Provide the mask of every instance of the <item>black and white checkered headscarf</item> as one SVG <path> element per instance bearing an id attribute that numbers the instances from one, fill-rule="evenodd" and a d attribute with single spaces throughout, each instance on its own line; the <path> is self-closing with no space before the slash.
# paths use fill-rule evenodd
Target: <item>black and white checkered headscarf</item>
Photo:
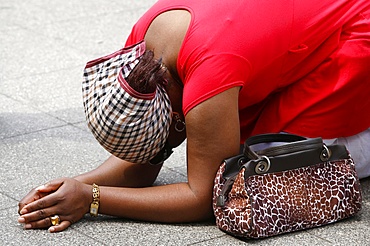
<path id="1" fill-rule="evenodd" d="M 135 67 L 138 63 L 145 50 L 145 41 L 141 42 L 132 46 L 124 48 L 112 54 L 94 60 L 87 63 L 84 72 L 84 80 L 82 84 L 83 98 L 84 107 L 88 126 L 99 143 L 108 151 L 119 158 L 135 163 L 142 163 L 151 160 L 158 152 L 164 148 L 169 133 L 172 111 L 169 98 L 164 88 L 158 84 L 155 92 L 148 94 L 139 93 L 129 86 L 125 79 Z"/>

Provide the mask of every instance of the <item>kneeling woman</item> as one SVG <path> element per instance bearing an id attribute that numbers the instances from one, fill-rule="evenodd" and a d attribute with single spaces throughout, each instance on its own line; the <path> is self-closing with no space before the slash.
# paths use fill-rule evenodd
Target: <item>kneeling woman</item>
<path id="1" fill-rule="evenodd" d="M 369 67 L 370 61 L 370 1 L 321 0 L 285 1 L 274 0 L 266 2 L 257 0 L 237 1 L 160 0 L 146 12 L 133 28 L 124 49 L 105 57 L 88 63 L 85 71 L 83 88 L 86 117 L 90 128 L 97 140 L 113 155 L 96 169 L 76 177 L 55 179 L 31 191 L 19 203 L 20 223 L 24 223 L 26 228 L 48 228 L 52 232 L 62 231 L 79 220 L 89 211 L 94 215 L 99 213 L 140 220 L 164 222 L 185 222 L 205 220 L 212 217 L 212 189 L 216 172 L 223 159 L 238 154 L 240 145 L 248 137 L 259 133 L 286 132 L 309 137 L 318 137 L 346 144 L 355 160 L 360 178 L 370 175 L 370 130 L 370 85 Z M 152 187 L 164 161 L 186 137 L 187 143 L 188 182 Z"/>

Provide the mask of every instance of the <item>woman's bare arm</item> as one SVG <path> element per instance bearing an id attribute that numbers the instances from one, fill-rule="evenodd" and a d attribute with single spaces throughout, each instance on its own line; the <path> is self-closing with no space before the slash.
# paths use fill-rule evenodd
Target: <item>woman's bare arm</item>
<path id="1" fill-rule="evenodd" d="M 128 188 L 123 188 L 101 187 L 101 202 L 100 213 L 135 219 L 163 222 L 176 222 L 197 221 L 212 217 L 212 195 L 213 183 L 216 172 L 222 160 L 230 156 L 238 154 L 240 137 L 239 132 L 238 107 L 237 103 L 239 88 L 233 88 L 203 103 L 195 108 L 188 114 L 186 119 L 187 127 L 188 183 L 180 183 L 169 185 L 136 189 Z"/>
<path id="2" fill-rule="evenodd" d="M 124 168 L 120 164 L 127 165 L 113 157 L 100 167 L 90 173 L 77 177 L 81 182 L 67 178 L 51 181 L 50 186 L 46 187 L 35 193 L 37 196 L 41 192 L 52 192 L 52 193 L 26 205 L 22 205 L 21 216 L 18 221 L 25 224 L 30 228 L 41 228 L 50 226 L 49 217 L 56 214 L 60 216 L 62 223 L 51 228 L 53 232 L 62 231 L 81 218 L 88 210 L 92 200 L 91 193 L 91 186 L 85 183 L 93 183 L 105 184 L 100 186 L 100 204 L 99 213 L 134 219 L 162 222 L 182 222 L 199 221 L 212 217 L 212 192 L 214 178 L 221 161 L 225 158 L 238 154 L 240 137 L 238 111 L 238 96 L 239 88 L 232 88 L 202 103 L 189 112 L 186 119 L 187 126 L 188 182 L 159 186 L 140 188 L 114 187 L 104 185 L 135 186 L 147 186 L 141 181 L 133 180 L 120 182 L 120 178 L 130 174 L 125 172 L 130 169 Z M 145 182 L 151 183 L 154 176 L 153 172 Z M 138 175 L 137 169 L 133 169 L 137 173 L 133 177 L 141 179 L 143 176 Z M 99 169 L 104 175 L 99 174 Z"/>
<path id="3" fill-rule="evenodd" d="M 151 186 L 155 180 L 158 174 L 161 169 L 162 165 L 139 164 L 135 164 L 120 159 L 112 155 L 105 162 L 95 169 L 86 173 L 76 176 L 75 179 L 83 183 L 87 184 L 91 184 L 95 183 L 101 186 L 128 187 L 144 187 Z"/>

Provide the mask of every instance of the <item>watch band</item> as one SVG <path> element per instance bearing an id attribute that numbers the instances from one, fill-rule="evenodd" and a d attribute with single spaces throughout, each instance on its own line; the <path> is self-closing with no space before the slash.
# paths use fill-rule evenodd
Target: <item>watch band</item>
<path id="1" fill-rule="evenodd" d="M 90 206 L 90 215 L 94 217 L 98 216 L 98 212 L 100 199 L 100 191 L 99 186 L 94 183 L 93 186 L 92 193 L 93 191 L 93 200 Z"/>

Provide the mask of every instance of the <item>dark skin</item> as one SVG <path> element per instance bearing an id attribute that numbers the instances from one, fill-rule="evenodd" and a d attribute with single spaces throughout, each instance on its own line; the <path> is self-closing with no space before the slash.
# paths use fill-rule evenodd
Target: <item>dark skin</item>
<path id="1" fill-rule="evenodd" d="M 187 138 L 187 152 L 188 182 L 159 186 L 152 186 L 162 166 L 153 166 L 146 164 L 134 164 L 111 156 L 101 165 L 94 170 L 73 178 L 62 178 L 53 180 L 44 185 L 32 190 L 19 203 L 19 222 L 25 224 L 25 228 L 49 228 L 50 233 L 62 231 L 79 220 L 88 212 L 92 198 L 92 183 L 97 183 L 100 187 L 100 202 L 99 213 L 132 219 L 161 222 L 190 222 L 206 220 L 213 217 L 212 206 L 212 191 L 214 178 L 218 168 L 223 159 L 238 154 L 240 141 L 238 107 L 238 101 L 239 87 L 231 88 L 207 100 L 190 110 L 185 118 L 182 112 L 182 86 L 180 86 L 176 67 L 177 57 L 190 21 L 190 14 L 183 10 L 175 10 L 161 14 L 155 19 L 148 30 L 145 37 L 147 48 L 153 50 L 156 58 L 162 57 L 164 63 L 168 69 L 169 82 L 166 88 L 170 98 L 173 111 L 178 112 L 180 116 L 186 123 L 186 132 L 179 133 L 174 130 L 174 124 L 172 124 L 168 141 L 172 147 L 176 147 Z M 56 226 L 51 226 L 50 216 L 59 215 L 62 222 Z"/>

